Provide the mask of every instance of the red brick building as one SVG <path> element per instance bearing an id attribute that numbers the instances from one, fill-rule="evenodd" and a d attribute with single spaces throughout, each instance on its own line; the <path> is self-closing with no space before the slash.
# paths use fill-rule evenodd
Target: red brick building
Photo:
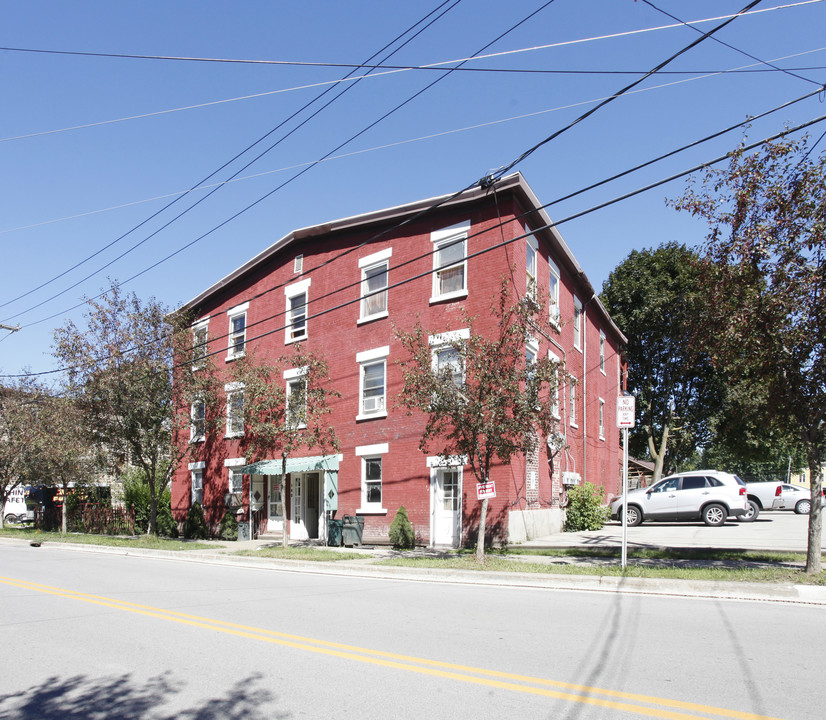
<path id="1" fill-rule="evenodd" d="M 515 542 L 562 529 L 565 485 L 586 481 L 616 492 L 620 474 L 619 434 L 615 422 L 615 405 L 620 383 L 620 352 L 625 339 L 606 312 L 584 272 L 521 175 L 514 174 L 488 186 L 293 231 L 182 307 L 193 314 L 195 341 L 207 336 L 216 364 L 225 371 L 253 342 L 279 357 L 295 342 L 326 357 L 332 383 L 341 395 L 332 402 L 330 420 L 342 444 L 337 454 L 289 458 L 291 497 L 282 497 L 280 457 L 248 466 L 243 454 L 243 424 L 232 412 L 244 390 L 227 383 L 227 431 L 198 438 L 201 460 L 179 466 L 172 481 L 172 510 L 180 521 L 194 500 L 200 501 L 213 528 L 225 513 L 226 503 L 240 505 L 246 519 L 252 494 L 255 532 L 281 534 L 286 526 L 291 539 L 325 540 L 329 516 L 362 515 L 365 542 L 387 542 L 390 523 L 401 505 L 405 507 L 422 545 L 455 545 L 473 543 L 479 507 L 475 478 L 468 466 L 443 467 L 418 449 L 424 418 L 408 414 L 396 401 L 402 375 L 395 363 L 403 354 L 393 326 L 408 329 L 418 320 L 433 337 L 468 332 L 462 311 L 481 318 L 489 316 L 491 299 L 497 296 L 502 278 L 507 276 L 520 297 L 534 281 L 551 296 L 550 313 L 558 332 L 526 350 L 559 360 L 573 381 L 560 388 L 557 409 L 563 449 L 550 458 L 544 441 L 536 457 L 521 457 L 492 471 L 497 496 L 489 504 L 488 524 L 496 540 Z M 297 374 L 284 371 L 285 390 Z"/>

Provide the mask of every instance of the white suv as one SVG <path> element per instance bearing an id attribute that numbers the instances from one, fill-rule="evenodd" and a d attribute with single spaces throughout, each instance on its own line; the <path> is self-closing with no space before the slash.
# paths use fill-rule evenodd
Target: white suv
<path id="1" fill-rule="evenodd" d="M 680 473 L 663 478 L 651 487 L 639 488 L 628 493 L 627 525 L 632 526 L 638 525 L 645 520 L 660 521 L 702 521 L 711 526 L 718 526 L 724 524 L 728 516 L 738 517 L 746 514 L 748 507 L 746 484 L 737 476 L 729 473 L 710 470 L 699 470 Z M 621 519 L 623 502 L 621 496 L 610 504 L 612 518 Z"/>

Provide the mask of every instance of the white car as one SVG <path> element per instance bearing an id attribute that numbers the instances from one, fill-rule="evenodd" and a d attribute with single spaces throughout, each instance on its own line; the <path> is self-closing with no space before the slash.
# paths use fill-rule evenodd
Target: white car
<path id="1" fill-rule="evenodd" d="M 811 489 L 777 481 L 768 481 L 766 482 L 751 482 L 746 484 L 748 498 L 750 505 L 750 511 L 740 519 L 748 521 L 755 520 L 761 510 L 792 510 L 798 514 L 809 514 L 811 507 Z M 820 498 L 823 505 L 824 500 Z"/>
<path id="2" fill-rule="evenodd" d="M 627 502 L 627 524 L 634 527 L 646 520 L 657 521 L 701 521 L 711 526 L 723 525 L 729 516 L 739 517 L 746 514 L 749 508 L 745 483 L 738 476 L 728 473 L 710 470 L 698 470 L 671 475 L 646 488 L 639 488 L 628 493 Z M 612 518 L 621 520 L 623 501 L 621 496 L 610 504 Z"/>

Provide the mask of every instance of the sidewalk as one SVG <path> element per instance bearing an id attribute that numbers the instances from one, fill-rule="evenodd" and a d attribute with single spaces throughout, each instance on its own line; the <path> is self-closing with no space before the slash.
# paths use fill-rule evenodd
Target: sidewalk
<path id="1" fill-rule="evenodd" d="M 548 574 L 400 567 L 378 565 L 379 560 L 404 554 L 387 546 L 327 548 L 332 551 L 359 555 L 357 559 L 326 562 L 294 560 L 238 555 L 239 550 L 255 551 L 268 546 L 281 546 L 278 537 L 245 541 L 209 541 L 210 549 L 185 551 L 141 550 L 129 548 L 58 543 L 47 543 L 48 548 L 211 564 L 323 575 L 422 582 L 446 582 L 490 586 L 501 586 L 631 594 L 742 600 L 802 604 L 826 607 L 826 587 L 785 584 L 734 583 L 589 575 Z M 728 523 L 718 529 L 696 524 L 645 524 L 628 530 L 628 547 L 683 548 L 701 548 L 805 551 L 805 517 L 786 513 L 766 514 L 771 516 L 755 523 Z M 609 523 L 599 531 L 557 534 L 522 543 L 522 548 L 620 548 L 622 529 L 620 523 Z M 546 557 L 538 556 L 512 557 L 523 562 L 570 563 L 579 561 L 570 557 Z M 413 554 L 422 556 L 451 554 L 450 550 L 419 548 Z M 602 560 L 590 558 L 580 562 L 618 564 L 617 558 Z M 701 561 L 707 565 L 739 564 L 735 561 Z M 670 561 L 643 561 L 647 564 L 674 563 Z M 21 543 L 26 541 L 0 539 L 1 542 Z"/>

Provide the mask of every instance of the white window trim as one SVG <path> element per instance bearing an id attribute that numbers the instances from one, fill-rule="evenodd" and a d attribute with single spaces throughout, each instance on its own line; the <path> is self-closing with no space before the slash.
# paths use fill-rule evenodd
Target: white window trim
<path id="1" fill-rule="evenodd" d="M 548 358 L 556 364 L 555 377 L 554 376 L 555 388 L 551 401 L 552 403 L 551 412 L 552 416 L 557 420 L 561 420 L 560 388 L 561 364 L 560 358 L 553 352 L 549 350 L 548 353 Z"/>
<path id="2" fill-rule="evenodd" d="M 228 459 L 225 459 L 223 463 L 224 467 L 232 467 L 243 466 L 247 464 L 245 458 L 232 458 Z"/>
<path id="3" fill-rule="evenodd" d="M 569 402 L 569 425 L 574 428 L 579 428 L 578 421 L 577 405 L 579 396 L 579 392 L 577 391 L 578 383 L 577 379 L 571 378 L 568 390 Z"/>
<path id="4" fill-rule="evenodd" d="M 432 290 L 430 304 L 467 297 L 469 281 L 467 264 L 468 244 L 468 236 L 471 225 L 470 220 L 461 222 L 449 227 L 432 231 L 430 239 L 433 246 L 433 259 Z M 438 246 L 448 240 L 459 238 L 461 235 L 464 240 L 464 258 L 462 262 L 464 281 L 464 288 L 460 290 L 438 295 Z"/>
<path id="5" fill-rule="evenodd" d="M 193 341 L 193 347 L 192 351 L 193 359 L 193 369 L 198 369 L 207 356 L 209 351 L 208 347 L 209 335 L 209 324 L 210 316 L 205 316 L 192 324 L 191 326 Z M 200 359 L 195 359 L 196 346 L 198 343 L 196 335 L 201 331 L 205 331 L 206 335 L 204 346 L 204 358 Z"/>
<path id="6" fill-rule="evenodd" d="M 426 459 L 426 465 L 428 468 L 447 467 L 463 467 L 468 465 L 468 456 L 449 456 L 445 458 L 441 456 L 428 456 Z"/>
<path id="7" fill-rule="evenodd" d="M 526 296 L 536 299 L 538 288 L 539 254 L 538 245 L 538 241 L 529 228 L 525 225 L 526 241 Z M 528 246 L 533 249 L 533 274 L 532 278 L 533 286 L 531 289 L 530 269 L 527 264 L 527 250 Z"/>
<path id="8" fill-rule="evenodd" d="M 227 396 L 226 417 L 225 438 L 236 438 L 244 436 L 244 428 L 240 431 L 232 432 L 230 428 L 231 418 L 231 398 L 234 393 L 245 391 L 245 385 L 241 381 L 225 384 L 224 389 Z"/>
<path id="9" fill-rule="evenodd" d="M 549 282 L 552 274 L 556 279 L 556 295 L 549 293 L 549 320 L 558 331 L 560 327 L 560 306 L 561 284 L 561 275 L 559 267 L 549 255 L 548 259 L 549 267 Z"/>
<path id="10" fill-rule="evenodd" d="M 365 474 L 366 468 L 365 461 L 374 458 L 388 454 L 389 450 L 389 443 L 380 443 L 375 445 L 359 446 L 355 447 L 355 455 L 361 458 L 361 496 L 360 503 L 361 507 L 356 510 L 356 513 L 361 514 L 386 515 L 389 511 L 383 507 L 384 503 L 385 481 L 384 475 L 385 471 L 384 464 L 382 460 L 382 501 L 381 505 L 369 504 L 365 502 Z"/>
<path id="11" fill-rule="evenodd" d="M 606 375 L 606 336 L 604 331 L 600 329 L 599 350 L 600 372 L 604 375 Z"/>
<path id="12" fill-rule="evenodd" d="M 206 420 L 206 401 L 202 398 L 198 398 L 191 403 L 190 410 L 190 442 L 194 442 L 196 443 L 205 441 L 205 431 L 199 434 L 196 434 L 194 420 L 194 409 L 197 404 L 202 404 L 204 407 L 204 425 Z"/>
<path id="13" fill-rule="evenodd" d="M 382 346 L 382 347 L 360 352 L 356 354 L 356 359 L 359 364 L 359 380 L 358 413 L 356 417 L 356 421 L 368 420 L 387 417 L 388 380 L 387 373 L 387 364 L 386 360 L 390 350 L 389 346 Z M 363 413 L 364 369 L 367 365 L 377 364 L 379 362 L 383 362 L 384 370 L 384 409 L 375 412 L 369 413 Z"/>
<path id="14" fill-rule="evenodd" d="M 387 249 L 374 253 L 359 260 L 358 265 L 361 271 L 360 297 L 359 310 L 360 315 L 356 324 L 361 324 L 385 318 L 389 316 L 389 294 L 387 286 L 382 292 L 387 293 L 386 300 L 386 310 L 370 315 L 364 315 L 364 301 L 368 296 L 365 292 L 366 272 L 381 265 L 385 266 L 388 277 L 388 285 L 389 283 L 389 260 L 392 256 L 392 247 Z"/>
<path id="15" fill-rule="evenodd" d="M 309 335 L 309 289 L 311 285 L 311 278 L 306 278 L 284 287 L 285 303 L 285 344 L 291 344 L 302 341 L 307 339 Z M 305 316 L 304 336 L 291 339 L 292 315 L 290 305 L 291 299 L 301 294 L 305 294 L 305 302 L 304 306 Z"/>
<path id="16" fill-rule="evenodd" d="M 189 463 L 188 468 L 190 472 L 190 507 L 195 503 L 195 484 L 196 472 L 200 473 L 201 484 L 200 488 L 201 494 L 201 504 L 203 505 L 204 480 L 203 476 L 205 468 L 205 462 L 204 461 Z"/>
<path id="17" fill-rule="evenodd" d="M 573 340 L 574 348 L 582 353 L 582 341 L 584 330 L 584 316 L 582 303 L 578 297 L 574 296 L 574 310 L 573 333 Z"/>
<path id="18" fill-rule="evenodd" d="M 603 441 L 605 440 L 605 400 L 602 398 L 598 398 L 598 438 Z"/>
<path id="19" fill-rule="evenodd" d="M 246 355 L 246 340 L 247 323 L 245 317 L 244 340 L 244 351 L 236 353 L 233 352 L 233 346 L 232 323 L 233 319 L 242 315 L 246 316 L 250 303 L 247 301 L 226 311 L 228 326 L 228 340 L 226 361 L 229 362 L 238 358 Z"/>
<path id="20" fill-rule="evenodd" d="M 469 328 L 464 328 L 458 330 L 450 331 L 428 336 L 428 344 L 432 347 L 439 347 L 453 343 L 468 340 L 470 336 L 470 332 Z"/>
<path id="21" fill-rule="evenodd" d="M 284 371 L 283 375 L 285 382 L 285 402 L 287 406 L 286 410 L 289 416 L 290 385 L 297 380 L 306 376 L 308 372 L 308 366 L 302 366 L 304 367 L 287 370 Z M 307 427 L 306 421 L 295 426 L 298 429 L 303 429 Z M 306 410 L 306 393 L 305 395 L 305 412 Z"/>

